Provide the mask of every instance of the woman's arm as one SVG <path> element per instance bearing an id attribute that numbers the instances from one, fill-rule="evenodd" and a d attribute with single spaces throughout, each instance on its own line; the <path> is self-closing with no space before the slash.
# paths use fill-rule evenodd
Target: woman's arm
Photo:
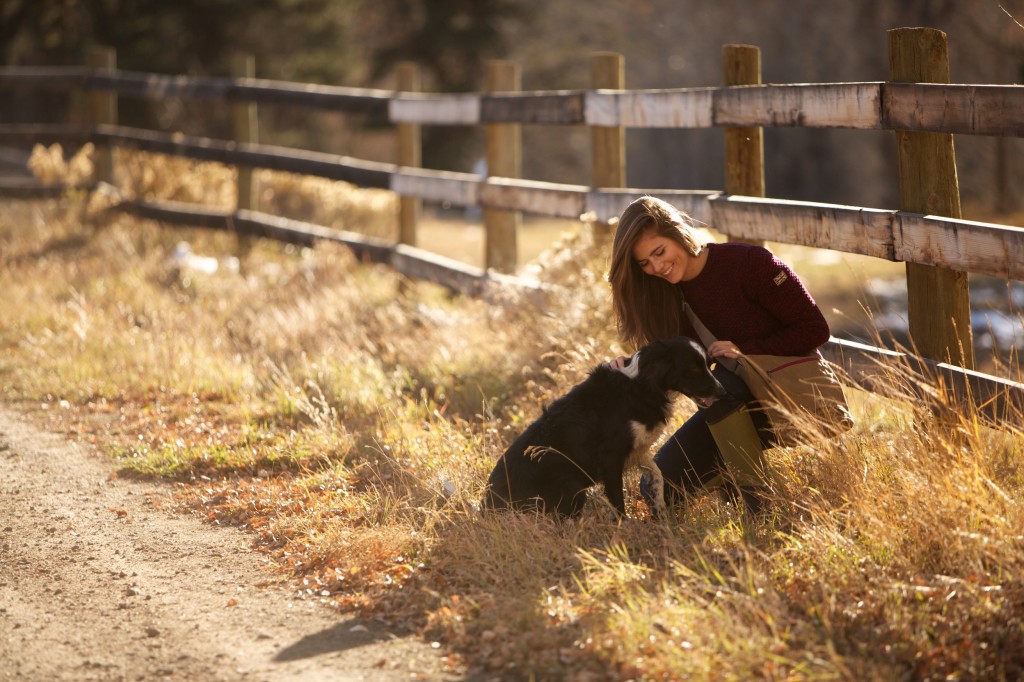
<path id="1" fill-rule="evenodd" d="M 750 354 L 795 355 L 809 353 L 829 340 L 830 332 L 828 324 L 813 298 L 797 275 L 790 267 L 766 250 L 758 249 L 751 259 L 750 268 L 743 275 L 745 288 L 750 300 L 762 308 L 777 322 L 778 328 L 774 333 L 758 338 L 748 339 L 739 344 L 741 352 Z"/>

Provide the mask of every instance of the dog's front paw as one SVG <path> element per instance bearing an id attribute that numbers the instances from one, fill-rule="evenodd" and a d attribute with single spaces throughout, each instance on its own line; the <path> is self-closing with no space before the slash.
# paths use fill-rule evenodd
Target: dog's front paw
<path id="1" fill-rule="evenodd" d="M 649 473 L 645 473 L 640 477 L 639 487 L 640 493 L 649 510 L 650 514 L 652 518 L 661 518 L 666 510 L 666 504 L 664 490 L 664 482 L 659 470 L 654 469 L 658 474 Z"/>

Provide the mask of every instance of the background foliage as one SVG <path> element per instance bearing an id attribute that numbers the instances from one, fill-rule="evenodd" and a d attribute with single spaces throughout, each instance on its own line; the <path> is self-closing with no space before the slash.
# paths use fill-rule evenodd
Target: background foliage
<path id="1" fill-rule="evenodd" d="M 1024 0 L 788 0 L 784 2 L 665 0 L 594 0 L 585 5 L 569 0 L 202 0 L 4 0 L 0 5 L 0 54 L 6 64 L 82 64 L 90 45 L 115 46 L 121 68 L 152 72 L 227 75 L 235 53 L 255 54 L 258 78 L 392 88 L 397 61 L 412 60 L 422 68 L 425 91 L 454 92 L 482 89 L 486 59 L 511 59 L 522 65 L 524 90 L 587 88 L 591 52 L 616 51 L 626 57 L 627 88 L 700 87 L 721 84 L 721 45 L 729 43 L 750 43 L 762 49 L 763 81 L 776 83 L 874 81 L 888 78 L 886 29 L 903 26 L 931 26 L 949 33 L 952 82 L 1004 84 L 1024 81 Z M 895 156 L 890 132 L 770 129 L 765 131 L 768 196 L 895 208 L 898 202 Z M 721 188 L 723 178 L 721 133 L 717 130 L 634 130 L 628 134 L 629 184 L 636 187 Z M 969 217 L 982 219 L 1019 210 L 1024 140 L 964 136 L 956 141 L 962 195 Z M 380 132 L 378 123 L 345 116 L 265 106 L 261 108 L 261 134 L 264 141 L 326 150 L 392 162 L 396 153 L 391 137 Z M 533 179 L 589 184 L 589 136 L 584 128 L 525 127 L 524 175 Z M 226 130 L 228 114 L 209 103 L 167 102 L 157 106 L 121 98 L 124 123 L 216 136 Z M 424 132 L 424 160 L 427 167 L 468 171 L 482 154 L 482 134 L 461 128 L 429 127 Z M 0 98 L 0 117 L 6 121 L 45 121 L 66 115 L 65 93 Z"/>

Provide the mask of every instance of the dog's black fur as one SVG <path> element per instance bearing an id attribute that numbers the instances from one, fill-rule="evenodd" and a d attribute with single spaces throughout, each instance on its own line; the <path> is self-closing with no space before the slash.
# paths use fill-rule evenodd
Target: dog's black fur
<path id="1" fill-rule="evenodd" d="M 587 489 L 597 483 L 603 484 L 605 494 L 620 516 L 624 515 L 623 472 L 634 465 L 649 471 L 656 486 L 655 500 L 662 501 L 663 479 L 648 450 L 666 425 L 675 393 L 683 394 L 706 406 L 726 392 L 710 371 L 708 358 L 702 346 L 686 336 L 670 340 L 654 342 L 640 349 L 624 371 L 603 364 L 593 369 L 586 379 L 550 405 L 505 451 L 490 475 L 483 501 L 484 509 L 540 510 L 566 516 L 578 516 L 585 502 Z"/>

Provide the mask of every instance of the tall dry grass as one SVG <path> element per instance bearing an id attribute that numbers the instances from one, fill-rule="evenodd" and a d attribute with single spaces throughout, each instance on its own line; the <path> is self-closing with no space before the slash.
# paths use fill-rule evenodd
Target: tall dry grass
<path id="1" fill-rule="evenodd" d="M 298 249 L 262 240 L 242 255 L 242 267 L 204 275 L 168 262 L 177 243 L 188 240 L 195 252 L 224 260 L 237 254 L 232 235 L 168 228 L 107 211 L 82 195 L 59 201 L 0 203 L 0 372 L 4 400 L 57 421 L 114 456 L 125 474 L 166 478 L 184 508 L 198 510 L 214 522 L 241 524 L 296 582 L 296 593 L 345 609 L 359 609 L 415 628 L 444 648 L 451 663 L 510 679 L 1018 679 L 1024 672 L 1024 538 L 1020 414 L 994 430 L 970 412 L 936 410 L 898 390 L 917 380 L 895 367 L 885 393 L 850 392 L 858 425 L 842 438 L 769 452 L 775 483 L 767 514 L 751 517 L 714 491 L 694 496 L 664 521 L 650 521 L 630 479 L 630 520 L 616 525 L 598 497 L 579 521 L 559 522 L 533 516 L 478 515 L 477 503 L 489 469 L 513 436 L 593 365 L 618 352 L 604 279 L 607 247 L 576 231 L 541 257 L 535 269 L 557 292 L 542 310 L 524 301 L 497 307 L 453 297 L 429 284 L 405 282 L 386 268 L 362 265 L 336 245 Z M 152 164 L 152 196 L 230 201 L 227 170 L 151 158 L 130 170 L 133 178 Z M 317 190 L 317 202 L 337 207 L 361 204 L 361 191 L 334 184 Z M 280 199 L 302 185 L 273 185 Z M 681 421 L 694 407 L 683 400 L 676 407 Z M 374 229 L 387 233 L 388 215 Z"/>

